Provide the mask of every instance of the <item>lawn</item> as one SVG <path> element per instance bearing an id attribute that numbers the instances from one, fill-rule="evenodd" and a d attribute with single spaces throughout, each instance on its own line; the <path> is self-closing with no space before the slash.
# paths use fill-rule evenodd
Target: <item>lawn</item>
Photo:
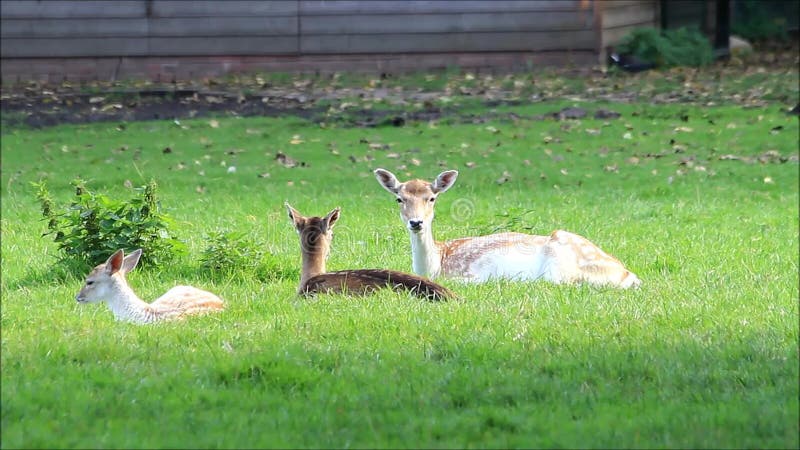
<path id="1" fill-rule="evenodd" d="M 468 105 L 471 115 L 367 128 L 350 126 L 346 120 L 320 121 L 295 117 L 228 117 L 58 126 L 40 129 L 4 125 L 2 144 L 2 447 L 565 447 L 798 448 L 798 121 L 775 102 L 766 106 L 615 103 L 561 99 L 530 104 Z M 287 200 L 304 215 L 320 215 L 341 206 L 328 270 L 377 267 L 411 271 L 410 245 L 394 199 L 379 186 L 371 172 L 381 166 L 401 177 L 432 179 L 445 168 L 461 171 L 455 186 L 439 199 L 434 229 L 438 240 L 508 230 L 546 234 L 559 227 L 585 236 L 621 260 L 643 280 L 640 290 L 625 290 L 500 281 L 477 285 L 441 280 L 462 299 L 431 304 L 390 290 L 360 299 L 326 294 L 313 299 L 295 297 L 300 263 L 299 241 L 282 205 Z M 59 205 L 70 201 L 76 176 L 87 180 L 90 188 L 117 198 L 129 198 L 131 187 L 156 179 L 163 208 L 177 221 L 173 231 L 189 251 L 170 265 L 136 269 L 127 279 L 142 298 L 152 300 L 176 284 L 191 284 L 219 294 L 229 305 L 224 313 L 149 327 L 118 323 L 105 305 L 77 305 L 74 299 L 84 277 L 57 269 L 58 249 L 46 232 L 31 182 L 45 180 Z M 216 273 L 202 269 L 199 259 L 213 231 L 243 232 L 258 242 L 275 273 L 259 276 L 247 271 Z M 568 107 L 586 110 L 585 118 L 558 120 L 547 115 Z M 600 108 L 620 113 L 620 118 L 594 119 Z M 274 158 L 280 151 L 298 163 L 288 168 Z"/>

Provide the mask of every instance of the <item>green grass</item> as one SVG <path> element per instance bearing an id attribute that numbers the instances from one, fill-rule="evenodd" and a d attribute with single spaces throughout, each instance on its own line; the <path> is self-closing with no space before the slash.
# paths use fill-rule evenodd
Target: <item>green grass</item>
<path id="1" fill-rule="evenodd" d="M 207 119 L 132 123 L 121 129 L 110 123 L 33 130 L 5 127 L 2 146 L 2 448 L 17 447 L 706 447 L 798 448 L 798 162 L 747 163 L 719 156 L 757 157 L 773 149 L 785 157 L 797 154 L 798 120 L 773 107 L 658 105 L 581 103 L 590 113 L 602 106 L 624 114 L 617 120 L 546 121 L 529 119 L 573 104 L 547 103 L 496 109 L 519 115 L 518 121 L 411 123 L 399 128 L 324 128 L 300 119 L 220 118 L 215 129 Z M 207 231 L 245 231 L 262 242 L 281 274 L 297 274 L 299 244 L 282 206 L 285 199 L 306 215 L 320 215 L 342 206 L 328 269 L 382 267 L 410 271 L 410 247 L 394 201 L 371 176 L 377 166 L 394 171 L 401 178 L 432 178 L 447 167 L 461 171 L 456 185 L 440 199 L 434 228 L 440 240 L 508 228 L 544 234 L 560 227 L 583 235 L 620 259 L 644 281 L 642 289 L 630 291 L 532 283 L 445 284 L 464 297 L 460 302 L 428 303 L 389 291 L 365 298 L 335 296 L 301 299 L 294 295 L 298 279 L 284 275 L 265 283 L 250 275 L 212 276 L 199 268 Z M 127 198 L 125 179 L 138 186 L 155 177 L 163 204 L 180 225 L 175 234 L 188 243 L 189 255 L 170 267 L 132 272 L 128 280 L 143 299 L 153 299 L 177 283 L 192 284 L 220 294 L 229 305 L 223 314 L 146 327 L 117 323 L 104 305 L 78 305 L 73 301 L 82 277 L 51 272 L 58 251 L 47 237 L 30 182 L 45 179 L 59 203 L 71 198 L 69 181 L 78 175 L 88 180 L 92 189 Z M 273 160 L 278 150 L 307 165 L 285 169 Z M 370 149 L 369 143 L 389 144 L 389 150 Z M 505 171 L 511 179 L 496 184 Z"/>

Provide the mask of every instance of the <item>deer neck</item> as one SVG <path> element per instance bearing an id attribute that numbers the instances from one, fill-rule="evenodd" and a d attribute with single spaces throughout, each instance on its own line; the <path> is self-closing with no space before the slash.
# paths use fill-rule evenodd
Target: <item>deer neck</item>
<path id="1" fill-rule="evenodd" d="M 300 284 L 302 287 L 311 278 L 326 272 L 325 253 L 324 251 L 318 251 L 314 252 L 303 252 L 302 257 L 302 268 Z"/>
<path id="2" fill-rule="evenodd" d="M 113 293 L 107 301 L 108 305 L 117 320 L 122 320 L 137 323 L 148 323 L 156 321 L 159 317 L 150 305 L 138 297 L 123 279 L 116 279 L 113 288 Z"/>
<path id="3" fill-rule="evenodd" d="M 431 229 L 424 229 L 419 232 L 409 232 L 410 236 L 412 253 L 412 266 L 415 274 L 432 278 L 438 276 L 441 270 L 441 259 L 442 255 L 439 243 L 434 240 Z"/>

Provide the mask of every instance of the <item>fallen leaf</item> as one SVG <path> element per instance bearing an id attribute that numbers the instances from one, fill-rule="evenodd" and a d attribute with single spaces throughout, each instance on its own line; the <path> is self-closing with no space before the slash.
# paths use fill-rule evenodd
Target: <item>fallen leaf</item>
<path id="1" fill-rule="evenodd" d="M 504 171 L 502 174 L 502 176 L 496 180 L 496 183 L 499 184 L 503 184 L 510 180 L 511 176 L 511 175 L 508 171 Z"/>
<path id="2" fill-rule="evenodd" d="M 296 167 L 299 164 L 295 160 L 282 152 L 277 152 L 275 158 L 276 161 L 285 167 L 290 168 Z"/>
<path id="3" fill-rule="evenodd" d="M 123 108 L 123 105 L 118 103 L 114 103 L 112 104 L 108 104 L 104 106 L 99 110 L 102 112 L 106 112 L 113 109 L 117 109 L 118 110 Z"/>
<path id="4" fill-rule="evenodd" d="M 219 122 L 216 120 L 211 120 L 208 122 L 210 127 L 214 128 L 218 128 L 219 126 Z"/>

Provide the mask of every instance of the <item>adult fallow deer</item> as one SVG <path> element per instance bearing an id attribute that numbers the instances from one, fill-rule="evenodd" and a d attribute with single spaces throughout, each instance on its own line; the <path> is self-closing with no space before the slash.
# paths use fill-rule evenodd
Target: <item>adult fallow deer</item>
<path id="1" fill-rule="evenodd" d="M 620 288 L 636 287 L 641 284 L 637 276 L 625 268 L 621 262 L 603 251 L 584 237 L 562 230 L 553 231 L 549 236 L 542 236 L 511 232 L 464 238 L 441 242 L 435 240 L 432 231 L 435 204 L 438 196 L 452 187 L 458 175 L 457 170 L 444 171 L 432 182 L 417 179 L 401 182 L 391 172 L 379 168 L 374 171 L 377 180 L 384 188 L 395 196 L 400 208 L 400 215 L 410 234 L 413 271 L 417 274 L 435 279 L 439 277 L 458 278 L 467 281 L 483 282 L 493 278 L 505 278 L 517 280 L 533 280 L 541 278 L 556 283 L 574 283 L 583 282 L 595 285 L 608 285 Z"/>

